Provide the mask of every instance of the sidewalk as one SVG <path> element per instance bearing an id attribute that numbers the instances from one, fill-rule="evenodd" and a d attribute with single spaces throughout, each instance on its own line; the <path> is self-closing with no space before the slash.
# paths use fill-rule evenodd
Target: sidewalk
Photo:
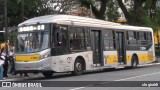
<path id="1" fill-rule="evenodd" d="M 9 74 L 8 73 L 8 77 L 3 80 L 0 80 L 1 81 L 16 81 L 24 79 L 27 79 L 32 77 L 36 75 L 31 74 L 33 73 L 28 73 L 28 77 L 24 77 L 24 75 L 20 76 L 20 74 L 15 75 Z"/>
<path id="2" fill-rule="evenodd" d="M 160 57 L 158 57 L 154 58 L 158 61 L 155 62 L 160 63 Z"/>

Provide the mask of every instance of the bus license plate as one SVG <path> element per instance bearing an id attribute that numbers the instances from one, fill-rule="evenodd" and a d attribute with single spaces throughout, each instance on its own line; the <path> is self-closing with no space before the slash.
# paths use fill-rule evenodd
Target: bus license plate
<path id="1" fill-rule="evenodd" d="M 24 70 L 30 70 L 30 67 L 24 67 Z"/>

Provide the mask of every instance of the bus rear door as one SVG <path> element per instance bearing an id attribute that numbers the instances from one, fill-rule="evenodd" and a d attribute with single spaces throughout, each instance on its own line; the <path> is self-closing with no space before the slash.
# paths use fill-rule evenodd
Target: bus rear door
<path id="1" fill-rule="evenodd" d="M 116 40 L 117 44 L 116 42 L 117 45 L 116 46 L 118 54 L 118 63 L 121 64 L 126 64 L 126 53 L 125 42 L 125 38 L 124 34 L 125 36 L 124 32 L 116 32 Z"/>
<path id="2" fill-rule="evenodd" d="M 91 31 L 92 43 L 93 57 L 93 64 L 96 64 L 96 66 L 101 66 L 103 62 L 102 61 L 102 54 L 103 56 L 102 51 L 102 43 L 101 39 L 102 41 L 101 37 L 102 33 L 101 35 L 101 31 L 95 30 L 93 30 Z"/>

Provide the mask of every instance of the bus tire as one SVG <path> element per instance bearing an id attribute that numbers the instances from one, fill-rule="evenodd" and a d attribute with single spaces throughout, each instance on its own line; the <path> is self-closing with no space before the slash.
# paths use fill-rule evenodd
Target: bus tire
<path id="1" fill-rule="evenodd" d="M 43 75 L 47 78 L 49 78 L 53 76 L 53 71 L 45 71 L 47 72 L 42 72 Z"/>
<path id="2" fill-rule="evenodd" d="M 78 58 L 75 60 L 74 67 L 74 72 L 73 70 L 72 74 L 78 76 L 76 75 L 81 75 L 83 72 L 83 66 L 84 66 L 80 58 Z"/>
<path id="3" fill-rule="evenodd" d="M 136 55 L 133 55 L 131 61 L 131 66 L 132 70 L 133 68 L 137 68 L 138 63 L 138 59 Z"/>

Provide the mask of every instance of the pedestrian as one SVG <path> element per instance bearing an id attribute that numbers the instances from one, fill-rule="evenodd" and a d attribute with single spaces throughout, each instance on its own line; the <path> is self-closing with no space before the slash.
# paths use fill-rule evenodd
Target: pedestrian
<path id="1" fill-rule="evenodd" d="M 15 61 L 13 57 L 14 52 L 13 52 L 12 48 L 9 53 L 9 58 L 11 69 L 10 70 L 10 74 L 15 75 L 16 74 L 15 71 Z"/>
<path id="2" fill-rule="evenodd" d="M 10 74 L 15 75 L 15 62 L 13 56 L 9 56 L 11 69 L 10 70 Z"/>
<path id="3" fill-rule="evenodd" d="M 7 75 L 8 69 L 8 63 L 9 59 L 8 55 L 6 55 L 3 51 L 4 51 L 4 48 L 2 48 L 3 52 L 2 50 L 1 52 L 1 56 L 2 54 L 5 58 L 3 66 L 4 71 L 3 72 L 3 77 L 7 78 L 9 76 Z"/>
<path id="4" fill-rule="evenodd" d="M 0 50 L 0 80 L 1 80 L 5 79 L 3 77 L 3 70 L 4 72 L 3 65 L 5 60 L 5 56 L 2 55 L 2 53 L 4 49 L 4 48 Z"/>

